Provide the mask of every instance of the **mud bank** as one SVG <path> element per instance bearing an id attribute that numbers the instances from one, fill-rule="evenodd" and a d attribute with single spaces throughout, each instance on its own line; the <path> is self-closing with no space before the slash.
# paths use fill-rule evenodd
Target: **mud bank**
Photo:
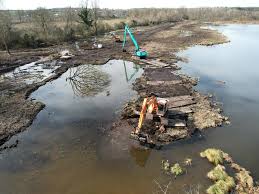
<path id="1" fill-rule="evenodd" d="M 152 68 L 144 61 L 139 61 L 131 57 L 133 48 L 132 44 L 129 45 L 128 52 L 123 54 L 120 43 L 115 43 L 108 35 L 99 38 L 99 42 L 103 44 L 103 49 L 93 49 L 91 44 L 82 41 L 76 46 L 72 44 L 63 45 L 52 48 L 41 50 L 13 51 L 13 56 L 1 55 L 1 74 L 16 67 L 39 59 L 48 58 L 40 62 L 51 67 L 54 59 L 61 66 L 53 70 L 52 75 L 38 82 L 29 83 L 19 82 L 13 78 L 1 79 L 0 86 L 0 111 L 1 115 L 0 120 L 0 143 L 1 145 L 17 133 L 26 129 L 32 122 L 40 110 L 44 109 L 44 104 L 29 98 L 30 94 L 46 83 L 57 78 L 65 72 L 71 67 L 77 66 L 83 64 L 103 64 L 112 59 L 123 59 L 143 64 L 147 67 L 145 71 L 146 76 L 140 79 L 135 86 L 137 90 L 142 96 L 148 93 L 151 88 L 153 92 L 162 93 L 166 92 L 163 96 L 172 97 L 184 96 L 191 99 L 195 102 L 191 106 L 184 110 L 180 107 L 174 107 L 173 111 L 184 112 L 183 120 L 186 121 L 188 130 L 180 128 L 177 132 L 181 133 L 181 137 L 189 136 L 201 121 L 195 120 L 190 123 L 189 115 L 198 118 L 198 111 L 192 112 L 199 107 L 210 108 L 217 119 L 212 120 L 210 126 L 215 126 L 222 123 L 214 121 L 220 118 L 219 113 L 216 114 L 210 103 L 199 104 L 201 98 L 206 99 L 206 97 L 202 97 L 192 90 L 193 80 L 184 76 L 176 76 L 175 73 L 170 74 L 166 73 L 169 67 L 174 72 L 178 67 L 174 63 L 182 59 L 176 56 L 175 52 L 197 44 L 205 44 L 212 42 L 216 44 L 226 42 L 226 37 L 215 31 L 200 28 L 202 24 L 191 22 L 184 22 L 180 23 L 173 23 L 150 27 L 139 27 L 135 29 L 136 36 L 142 47 L 150 52 L 149 60 L 160 58 L 168 67 L 158 67 Z M 158 80 L 159 77 L 153 76 L 153 80 L 147 80 L 151 75 L 153 71 L 161 71 L 161 75 L 165 74 L 169 80 Z M 71 53 L 73 57 L 66 60 L 60 58 L 59 52 L 67 48 Z M 165 83 L 162 88 L 158 85 L 150 83 L 160 81 Z M 179 135 L 173 135 L 173 139 L 179 139 Z M 20 80 L 26 79 L 26 77 L 20 76 Z M 131 119 L 131 122 L 136 123 L 136 119 Z M 193 110 L 186 110 L 191 107 Z M 28 58 L 24 57 L 28 55 Z M 175 134 L 174 130 L 172 134 Z"/>

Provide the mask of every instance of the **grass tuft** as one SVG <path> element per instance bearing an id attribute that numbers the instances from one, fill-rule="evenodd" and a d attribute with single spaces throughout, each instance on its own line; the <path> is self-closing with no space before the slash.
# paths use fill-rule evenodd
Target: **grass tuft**
<path id="1" fill-rule="evenodd" d="M 209 149 L 208 149 L 200 153 L 200 156 L 204 158 L 206 158 L 212 163 L 215 165 L 222 164 L 223 162 L 223 153 L 222 151 L 218 149 L 211 148 Z"/>

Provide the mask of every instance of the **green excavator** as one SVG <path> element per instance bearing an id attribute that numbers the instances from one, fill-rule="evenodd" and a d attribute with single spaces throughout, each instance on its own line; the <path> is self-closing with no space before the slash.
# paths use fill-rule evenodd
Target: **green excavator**
<path id="1" fill-rule="evenodd" d="M 133 34 L 128 26 L 129 25 L 125 25 L 124 37 L 123 44 L 123 51 L 126 52 L 125 47 L 127 39 L 127 33 L 128 33 L 135 47 L 135 55 L 139 57 L 141 59 L 145 59 L 148 55 L 147 51 L 141 49 L 138 44 L 136 39 L 135 38 Z"/>

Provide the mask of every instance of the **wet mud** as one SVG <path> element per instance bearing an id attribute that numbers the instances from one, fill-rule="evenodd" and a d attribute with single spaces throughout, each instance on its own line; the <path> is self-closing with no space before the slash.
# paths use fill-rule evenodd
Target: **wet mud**
<path id="1" fill-rule="evenodd" d="M 14 51 L 11 57 L 1 52 L 0 75 L 0 144 L 4 143 L 14 135 L 21 131 L 25 130 L 32 122 L 39 112 L 44 108 L 44 104 L 33 99 L 29 98 L 30 94 L 45 84 L 57 78 L 70 68 L 84 64 L 103 64 L 112 59 L 123 59 L 145 65 L 145 75 L 138 80 L 134 86 L 134 88 L 142 98 L 150 92 L 154 92 L 163 97 L 170 97 L 191 96 L 194 100 L 196 104 L 176 107 L 172 108 L 173 114 L 179 116 L 179 111 L 182 119 L 187 123 L 187 127 L 171 132 L 169 135 L 173 140 L 189 136 L 196 127 L 201 128 L 197 123 L 202 122 L 197 119 L 200 116 L 199 111 L 193 111 L 202 108 L 210 108 L 211 113 L 215 110 L 210 105 L 204 106 L 199 103 L 201 98 L 192 89 L 193 84 L 198 83 L 194 79 L 168 72 L 174 72 L 180 68 L 174 64 L 181 59 L 174 54 L 178 51 L 197 44 L 222 43 L 227 41 L 225 37 L 218 32 L 207 29 L 200 28 L 202 24 L 190 22 L 184 22 L 180 23 L 172 23 L 149 27 L 139 27 L 135 29 L 137 39 L 140 43 L 141 47 L 149 51 L 149 60 L 155 60 L 160 59 L 160 63 L 158 62 L 154 65 L 148 61 L 140 61 L 132 56 L 133 45 L 129 44 L 126 53 L 122 52 L 121 43 L 116 43 L 108 36 L 99 37 L 98 42 L 103 43 L 103 48 L 99 49 L 93 49 L 91 45 L 82 41 L 77 44 L 67 44 L 54 46 L 50 48 L 31 50 L 20 50 Z M 15 68 L 34 62 L 35 64 L 28 69 L 24 69 L 17 74 Z M 204 128 L 219 125 L 222 121 L 216 122 L 213 118 L 209 125 L 204 126 Z M 70 55 L 65 57 L 60 52 L 64 50 L 69 50 Z M 31 68 L 36 72 L 33 76 L 37 80 L 31 80 L 30 74 Z M 48 69 L 48 75 L 44 75 L 44 68 Z M 214 112 L 212 115 L 218 119 L 219 115 Z M 133 103 L 133 107 L 138 107 L 139 103 Z M 136 116 L 128 112 L 127 117 Z M 12 74 L 12 76 L 6 76 L 7 71 Z M 136 123 L 136 118 L 130 123 Z M 39 63 L 43 68 L 38 69 Z M 193 121 L 190 120 L 189 117 L 193 117 Z M 128 110 L 133 108 L 128 106 Z M 188 33 L 184 33 L 187 29 Z M 138 101 L 141 102 L 141 97 Z"/>

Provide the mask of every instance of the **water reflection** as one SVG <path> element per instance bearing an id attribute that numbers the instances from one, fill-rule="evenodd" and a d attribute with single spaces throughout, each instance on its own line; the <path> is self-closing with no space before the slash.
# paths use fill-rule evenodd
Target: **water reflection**
<path id="1" fill-rule="evenodd" d="M 138 72 L 140 68 L 140 66 L 136 64 L 134 64 L 133 69 L 134 70 L 133 73 L 129 74 L 129 70 L 128 70 L 126 65 L 124 60 L 123 62 L 125 73 L 125 77 L 127 82 L 129 82 L 135 77 Z"/>
<path id="2" fill-rule="evenodd" d="M 132 146 L 130 149 L 130 154 L 135 161 L 137 165 L 141 167 L 145 167 L 146 164 L 151 153 L 151 149 L 150 149 L 139 147 Z"/>
<path id="3" fill-rule="evenodd" d="M 82 65 L 84 66 L 80 66 L 73 68 L 69 69 L 69 77 L 65 80 L 68 81 L 75 95 L 83 97 L 84 96 L 94 96 L 104 91 L 110 84 L 111 80 L 109 74 L 99 69 L 92 65 Z"/>

